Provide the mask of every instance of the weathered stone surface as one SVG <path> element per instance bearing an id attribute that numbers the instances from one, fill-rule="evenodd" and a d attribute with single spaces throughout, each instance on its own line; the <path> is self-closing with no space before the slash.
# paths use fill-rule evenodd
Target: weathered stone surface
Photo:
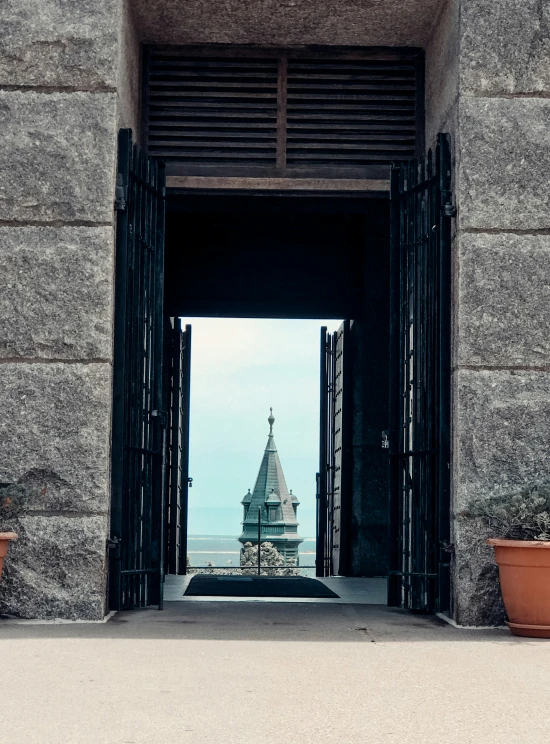
<path id="1" fill-rule="evenodd" d="M 538 99 L 504 99 L 462 98 L 460 106 L 460 124 L 459 219 L 461 228 L 525 229 L 530 230 L 550 227 L 550 190 L 547 185 L 550 169 L 550 100 Z"/>
<path id="2" fill-rule="evenodd" d="M 486 544 L 487 538 L 491 536 L 484 525 L 458 518 L 454 532 L 455 555 L 453 576 L 454 588 L 454 618 L 460 625 L 481 627 L 486 626 L 499 626 L 504 624 L 506 617 L 500 586 L 498 567 L 495 562 L 492 548 Z"/>
<path id="3" fill-rule="evenodd" d="M 64 93 L 49 94 L 5 91 L 0 93 L 0 212 L 2 220 L 69 221 L 113 222 L 114 177 L 116 144 L 116 94 Z"/>
<path id="4" fill-rule="evenodd" d="M 550 66 L 548 62 L 550 54 L 550 4 L 537 0 L 507 0 L 501 3 L 490 0 L 461 0 L 461 88 L 464 93 L 476 93 L 503 94 L 550 92 Z"/>
<path id="5" fill-rule="evenodd" d="M 117 57 L 117 33 L 119 22 L 119 2 L 115 0 L 26 0 L 4 0 L 0 5 L 0 85 L 23 86 L 69 86 L 91 88 L 102 86 L 114 87 Z"/>
<path id="6" fill-rule="evenodd" d="M 423 46 L 427 39 L 435 16 L 445 0 L 318 0 L 226 0 L 222 3 L 212 0 L 136 0 L 135 9 L 143 39 L 150 42 L 182 44 L 191 43 L 277 44 L 371 45 L 402 45 Z"/>
<path id="7" fill-rule="evenodd" d="M 455 585 L 456 618 L 462 624 L 491 624 L 501 622 L 502 609 L 495 585 L 496 572 L 491 552 L 485 545 L 487 534 L 484 529 L 461 516 L 474 496 L 504 493 L 532 484 L 550 482 L 550 460 L 548 453 L 550 438 L 550 372 L 523 372 L 461 370 L 455 374 L 454 489 L 455 532 L 454 537 L 456 552 Z"/>
<path id="8" fill-rule="evenodd" d="M 141 66 L 139 34 L 134 20 L 131 5 L 131 0 L 124 0 L 122 9 L 121 30 L 119 45 L 120 50 L 117 80 L 117 128 L 132 128 L 135 142 L 140 142 L 140 84 Z"/>
<path id="9" fill-rule="evenodd" d="M 106 574 L 106 541 L 108 525 L 107 516 L 81 517 L 70 518 L 61 516 L 25 516 L 20 519 L 17 528 L 19 539 L 10 545 L 0 586 L 0 614 L 26 618 L 55 618 L 101 620 L 105 614 Z"/>
<path id="10" fill-rule="evenodd" d="M 79 227 L 52 228 L 48 227 L 0 227 L 0 342 L 0 358 L 30 357 L 79 359 L 110 358 L 112 342 L 113 262 L 113 230 L 108 227 L 89 228 Z"/>
<path id="11" fill-rule="evenodd" d="M 23 483 L 34 489 L 37 503 L 28 507 L 30 511 L 45 513 L 56 511 L 83 513 L 108 511 L 109 448 L 111 392 L 111 368 L 109 364 L 48 364 L 2 363 L 0 370 L 0 483 Z"/>
<path id="12" fill-rule="evenodd" d="M 438 132 L 455 134 L 459 88 L 459 20 L 460 0 L 449 0 L 436 22 L 426 49 L 425 71 L 426 135 L 427 147 L 434 147 Z"/>
<path id="13" fill-rule="evenodd" d="M 458 468 L 457 496 L 456 506 L 459 511 L 465 507 L 472 496 L 485 493 L 502 493 L 531 484 L 550 481 L 550 460 L 548 453 L 550 438 L 550 372 L 526 371 L 486 371 L 460 370 L 457 374 L 457 393 L 455 418 Z"/>
<path id="14" fill-rule="evenodd" d="M 459 241 L 458 356 L 459 364 L 541 366 L 550 364 L 550 334 L 548 330 L 548 319 L 550 315 L 550 237 L 546 235 L 534 236 L 503 234 L 462 234 Z"/>

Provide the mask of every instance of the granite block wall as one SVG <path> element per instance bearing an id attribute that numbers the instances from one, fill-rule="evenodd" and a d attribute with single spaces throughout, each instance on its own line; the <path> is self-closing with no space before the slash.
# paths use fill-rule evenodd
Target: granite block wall
<path id="1" fill-rule="evenodd" d="M 550 8 L 537 0 L 510 0 L 504 4 L 483 0 L 449 0 L 435 26 L 427 51 L 427 141 L 432 143 L 438 130 L 452 132 L 455 163 L 454 192 L 458 210 L 453 245 L 453 447 L 452 464 L 455 561 L 454 572 L 454 618 L 463 625 L 489 625 L 502 623 L 504 614 L 492 552 L 485 544 L 486 533 L 462 517 L 473 495 L 499 493 L 550 480 L 549 442 L 550 363 L 547 321 L 550 296 L 548 167 L 550 155 L 550 68 L 548 64 Z"/>
<path id="2" fill-rule="evenodd" d="M 18 512 L 6 518 L 21 536 L 11 547 L 0 588 L 0 614 L 24 617 L 102 619 L 106 608 L 106 539 L 108 535 L 114 247 L 114 217 L 113 210 L 117 126 L 137 126 L 139 65 L 135 65 L 137 38 L 126 5 L 118 0 L 83 0 L 68 4 L 59 0 L 8 0 L 0 5 L 0 121 L 3 135 L 0 139 L 0 449 L 0 491 L 18 484 L 25 495 Z"/>

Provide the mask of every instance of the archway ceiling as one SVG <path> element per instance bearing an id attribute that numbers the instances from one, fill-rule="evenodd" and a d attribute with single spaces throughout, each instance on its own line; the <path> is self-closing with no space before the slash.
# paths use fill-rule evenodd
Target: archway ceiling
<path id="1" fill-rule="evenodd" d="M 134 0 L 133 7 L 141 38 L 144 42 L 163 44 L 245 44 L 282 46 L 303 45 L 368 46 L 425 46 L 435 19 L 446 0 L 226 0 L 222 3 L 217 0 Z"/>

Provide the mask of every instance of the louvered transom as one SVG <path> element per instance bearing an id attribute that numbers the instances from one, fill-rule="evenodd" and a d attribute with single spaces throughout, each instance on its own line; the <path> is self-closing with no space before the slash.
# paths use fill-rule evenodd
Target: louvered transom
<path id="1" fill-rule="evenodd" d="M 274 177 L 381 178 L 391 162 L 414 158 L 419 148 L 418 136 L 421 54 L 409 52 L 398 53 L 344 54 L 327 57 L 295 52 L 225 50 L 217 55 L 210 51 L 172 50 L 159 48 L 150 50 L 146 74 L 146 106 L 145 127 L 149 153 L 166 161 L 169 175 L 208 175 Z"/>
<path id="2" fill-rule="evenodd" d="M 150 62 L 148 84 L 148 148 L 150 154 L 167 160 L 175 160 L 190 164 L 273 164 L 276 157 L 277 122 L 277 77 L 278 67 L 276 59 L 233 59 L 210 57 L 192 57 L 153 54 Z"/>
<path id="3" fill-rule="evenodd" d="M 303 164 L 357 166 L 388 163 L 414 157 L 416 144 L 416 70 L 414 65 L 368 60 L 323 60 L 289 59 L 288 66 L 287 110 L 287 166 Z"/>

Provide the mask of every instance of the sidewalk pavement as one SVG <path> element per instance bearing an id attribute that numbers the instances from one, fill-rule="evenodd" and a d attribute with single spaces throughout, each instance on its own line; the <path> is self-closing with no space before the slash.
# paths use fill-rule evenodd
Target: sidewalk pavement
<path id="1" fill-rule="evenodd" d="M 550 733 L 550 642 L 515 638 L 504 630 L 459 630 L 433 617 L 423 617 L 372 605 L 253 603 L 168 602 L 164 611 L 151 610 L 117 614 L 106 624 L 35 625 L 0 619 L 0 742 L 8 744 L 287 744 L 474 744 L 547 744 Z"/>

